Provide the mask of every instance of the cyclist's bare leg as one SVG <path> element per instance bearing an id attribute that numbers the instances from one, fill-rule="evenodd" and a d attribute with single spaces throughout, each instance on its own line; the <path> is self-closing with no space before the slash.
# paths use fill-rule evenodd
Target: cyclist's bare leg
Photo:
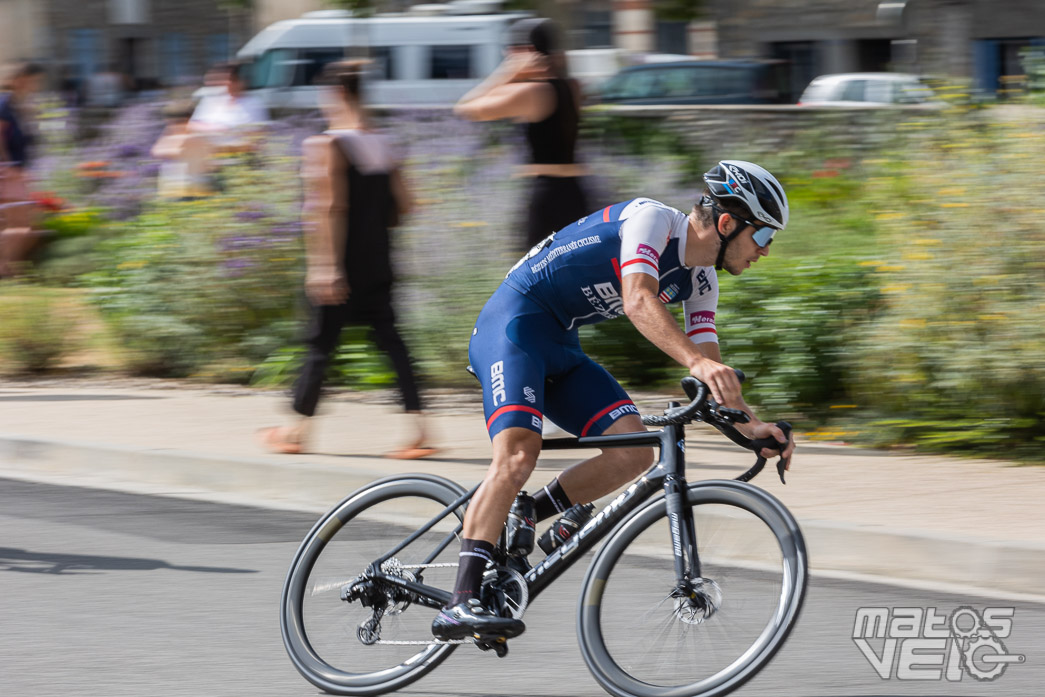
<path id="1" fill-rule="evenodd" d="M 601 454 L 572 466 L 564 471 L 557 477 L 559 484 L 572 503 L 588 503 L 617 489 L 638 477 L 652 465 L 654 456 L 654 449 L 649 447 L 637 448 L 607 448 L 602 450 Z M 616 421 L 605 431 L 603 435 L 645 431 L 639 415 L 629 414 Z M 505 518 L 511 503 L 510 499 L 505 509 Z"/>
<path id="2" fill-rule="evenodd" d="M 440 640 L 455 640 L 470 637 L 490 637 L 511 638 L 523 632 L 526 626 L 519 618 L 501 617 L 480 605 L 479 594 L 482 575 L 504 524 L 513 501 L 533 470 L 541 447 L 541 434 L 523 428 L 513 427 L 500 432 L 493 439 L 493 459 L 485 478 L 470 502 L 464 520 L 457 578 L 449 604 L 438 613 L 432 624 L 433 635 Z"/>
<path id="3" fill-rule="evenodd" d="M 493 439 L 493 459 L 485 478 L 469 504 L 464 521 L 463 538 L 482 540 L 495 544 L 502 529 L 513 501 L 528 479 L 534 468 L 541 449 L 541 435 L 528 429 L 513 426 L 500 432 Z"/>

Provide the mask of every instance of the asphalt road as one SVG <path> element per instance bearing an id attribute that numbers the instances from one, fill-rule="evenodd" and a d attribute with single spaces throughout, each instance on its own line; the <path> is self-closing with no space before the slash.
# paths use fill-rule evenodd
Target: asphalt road
<path id="1" fill-rule="evenodd" d="M 0 695 L 7 697 L 70 696 L 293 696 L 317 694 L 297 673 L 284 653 L 278 626 L 278 600 L 287 564 L 314 517 L 308 514 L 0 480 Z M 1045 606 L 825 579 L 814 577 L 802 616 L 788 643 L 763 672 L 734 695 L 885 697 L 893 695 L 1037 695 L 1045 681 Z M 1009 653 L 1026 656 L 1023 663 L 1011 664 L 994 681 L 980 682 L 958 669 L 961 681 L 881 679 L 852 639 L 855 614 L 861 606 L 935 608 L 942 616 L 968 605 L 978 614 L 986 607 L 1014 607 L 1011 634 L 1002 640 Z M 505 660 L 463 646 L 441 667 L 399 695 L 550 696 L 605 695 L 587 672 L 577 647 L 574 628 L 576 597 L 583 569 L 578 564 L 527 611 L 528 633 L 511 642 L 511 653 Z M 869 642 L 876 652 L 884 647 L 881 639 Z M 923 665 L 922 676 L 934 672 Z"/>

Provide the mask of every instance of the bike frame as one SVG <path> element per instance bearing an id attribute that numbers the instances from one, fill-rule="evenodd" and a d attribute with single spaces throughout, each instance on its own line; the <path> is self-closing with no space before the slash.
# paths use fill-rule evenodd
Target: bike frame
<path id="1" fill-rule="evenodd" d="M 578 532 L 524 575 L 531 601 L 587 552 L 614 530 L 621 521 L 661 490 L 665 495 L 677 583 L 681 585 L 701 575 L 695 530 L 691 509 L 683 504 L 686 489 L 684 449 L 685 445 L 684 425 L 672 424 L 657 431 L 639 432 L 586 437 L 557 438 L 543 441 L 543 450 L 563 450 L 614 447 L 659 446 L 660 456 L 655 464 L 641 477 L 615 498 Z M 371 580 L 392 583 L 416 595 L 418 603 L 439 609 L 450 601 L 451 594 L 444 590 L 382 572 L 381 565 L 418 538 L 469 500 L 477 490 L 478 485 L 445 508 L 442 512 L 371 564 L 366 573 Z M 459 534 L 462 527 L 460 523 L 421 564 L 432 562 Z"/>

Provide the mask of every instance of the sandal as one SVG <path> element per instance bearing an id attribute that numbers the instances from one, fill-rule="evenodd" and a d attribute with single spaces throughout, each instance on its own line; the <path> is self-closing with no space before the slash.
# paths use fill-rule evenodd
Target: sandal
<path id="1" fill-rule="evenodd" d="M 299 442 L 288 439 L 286 436 L 288 429 L 284 427 L 269 427 L 258 430 L 258 434 L 265 448 L 272 452 L 282 454 L 301 454 L 304 450 L 303 444 Z"/>
<path id="2" fill-rule="evenodd" d="M 440 452 L 438 448 L 418 445 L 416 446 L 405 446 L 385 454 L 385 458 L 403 460 L 415 460 L 431 456 Z"/>

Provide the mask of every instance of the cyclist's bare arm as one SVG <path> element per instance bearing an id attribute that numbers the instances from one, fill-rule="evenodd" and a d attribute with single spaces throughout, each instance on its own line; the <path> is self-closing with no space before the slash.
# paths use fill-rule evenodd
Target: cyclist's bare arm
<path id="1" fill-rule="evenodd" d="M 739 382 L 733 369 L 722 363 L 718 344 L 714 342 L 694 344 L 681 329 L 676 321 L 658 297 L 658 278 L 647 274 L 628 274 L 621 279 L 625 313 L 640 332 L 655 345 L 686 368 L 694 376 L 708 385 L 717 403 L 746 412 L 751 418 L 750 423 L 736 426 L 749 438 L 762 438 L 771 435 L 782 443 L 785 439 L 783 432 L 775 425 L 760 421 L 741 397 Z M 789 458 L 794 447 L 792 440 L 783 455 Z M 762 454 L 767 457 L 777 454 L 766 450 Z"/>
<path id="2" fill-rule="evenodd" d="M 676 321 L 658 297 L 658 278 L 647 274 L 628 274 L 622 278 L 622 290 L 625 313 L 640 332 L 655 345 L 686 368 L 693 375 L 708 385 L 716 402 L 734 408 L 744 408 L 739 382 L 733 370 L 721 363 L 717 344 L 710 342 L 714 349 L 710 349 L 704 344 L 694 344 L 683 332 Z"/>

